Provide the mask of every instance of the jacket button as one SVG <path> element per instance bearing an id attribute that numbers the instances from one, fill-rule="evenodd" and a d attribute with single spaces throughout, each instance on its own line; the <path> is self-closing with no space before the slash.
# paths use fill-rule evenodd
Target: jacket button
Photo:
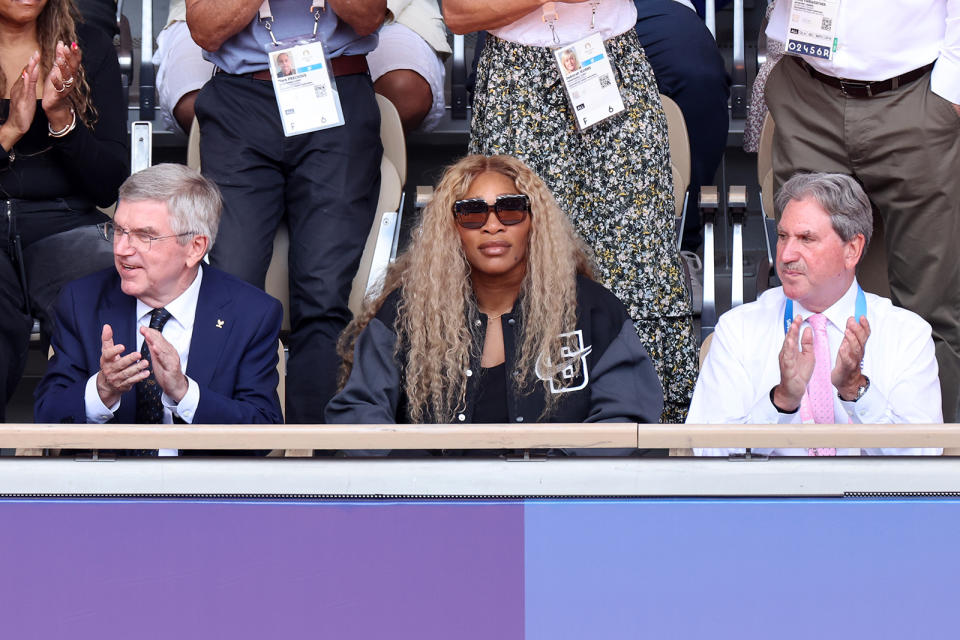
<path id="1" fill-rule="evenodd" d="M 481 326 L 482 322 L 480 319 L 476 319 L 478 320 L 475 320 L 475 325 L 477 326 Z"/>
<path id="2" fill-rule="evenodd" d="M 513 372 L 514 377 L 519 378 L 520 376 L 520 370 L 518 369 Z"/>
<path id="3" fill-rule="evenodd" d="M 460 422 L 464 422 L 466 418 L 465 416 L 466 415 L 462 413 L 458 415 L 458 419 Z"/>
<path id="4" fill-rule="evenodd" d="M 508 318 L 508 324 L 511 325 L 515 325 L 516 322 L 514 318 L 510 318 L 509 320 Z"/>
<path id="5" fill-rule="evenodd" d="M 521 416 L 519 416 L 516 418 L 516 422 L 523 422 L 524 420 L 525 419 Z"/>
<path id="6" fill-rule="evenodd" d="M 473 373 L 471 369 L 467 369 L 465 372 L 466 376 L 469 377 L 473 375 Z"/>

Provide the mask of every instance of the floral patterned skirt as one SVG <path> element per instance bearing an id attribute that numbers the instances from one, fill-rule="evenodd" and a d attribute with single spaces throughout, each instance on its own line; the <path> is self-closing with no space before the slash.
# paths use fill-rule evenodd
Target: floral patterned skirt
<path id="1" fill-rule="evenodd" d="M 582 133 L 577 131 L 551 49 L 521 45 L 489 36 L 479 65 L 470 143 L 470 153 L 515 155 L 542 177 L 587 244 L 593 248 L 602 283 L 623 301 L 655 366 L 664 391 L 665 405 L 662 422 L 684 422 L 697 374 L 697 348 L 691 320 L 691 306 L 675 241 L 674 200 L 666 124 L 653 72 L 632 29 L 605 42 L 627 110 Z"/>

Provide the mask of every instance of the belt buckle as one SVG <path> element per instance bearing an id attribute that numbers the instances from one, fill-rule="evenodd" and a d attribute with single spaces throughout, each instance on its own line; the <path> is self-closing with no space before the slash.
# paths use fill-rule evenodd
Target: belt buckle
<path id="1" fill-rule="evenodd" d="M 840 87 L 842 94 L 846 97 L 862 97 L 848 92 L 848 90 L 861 89 L 865 89 L 867 97 L 873 97 L 872 82 L 866 82 L 842 79 L 840 79 Z"/>

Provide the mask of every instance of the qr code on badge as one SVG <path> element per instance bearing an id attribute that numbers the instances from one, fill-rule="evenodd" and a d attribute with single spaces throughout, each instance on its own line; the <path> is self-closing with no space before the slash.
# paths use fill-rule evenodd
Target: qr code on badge
<path id="1" fill-rule="evenodd" d="M 314 87 L 316 96 L 318 98 L 325 98 L 327 95 L 327 89 L 326 85 L 318 85 Z"/>
<path id="2" fill-rule="evenodd" d="M 604 74 L 599 77 L 600 88 L 604 88 L 610 86 L 611 80 L 608 74 Z"/>
<path id="3" fill-rule="evenodd" d="M 823 30 L 827 31 L 832 29 L 832 20 L 831 18 L 823 17 L 822 20 L 822 30 Z"/>

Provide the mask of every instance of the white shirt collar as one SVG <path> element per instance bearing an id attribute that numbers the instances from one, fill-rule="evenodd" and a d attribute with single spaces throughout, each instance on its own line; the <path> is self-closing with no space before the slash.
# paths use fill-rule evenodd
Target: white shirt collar
<path id="1" fill-rule="evenodd" d="M 842 332 L 845 330 L 847 319 L 854 316 L 856 307 L 856 299 L 859 286 L 855 277 L 850 286 L 842 296 L 832 305 L 821 313 L 825 316 L 833 326 Z M 805 308 L 802 304 L 795 302 L 795 309 L 794 314 L 799 313 L 805 322 L 815 313 Z"/>
<path id="2" fill-rule="evenodd" d="M 202 278 L 203 270 L 202 265 L 198 270 L 193 282 L 188 286 L 186 290 L 164 307 L 171 315 L 171 319 L 177 322 L 186 330 L 191 330 L 193 326 Z M 138 323 L 143 324 L 142 320 L 154 309 L 137 298 L 136 309 Z"/>

